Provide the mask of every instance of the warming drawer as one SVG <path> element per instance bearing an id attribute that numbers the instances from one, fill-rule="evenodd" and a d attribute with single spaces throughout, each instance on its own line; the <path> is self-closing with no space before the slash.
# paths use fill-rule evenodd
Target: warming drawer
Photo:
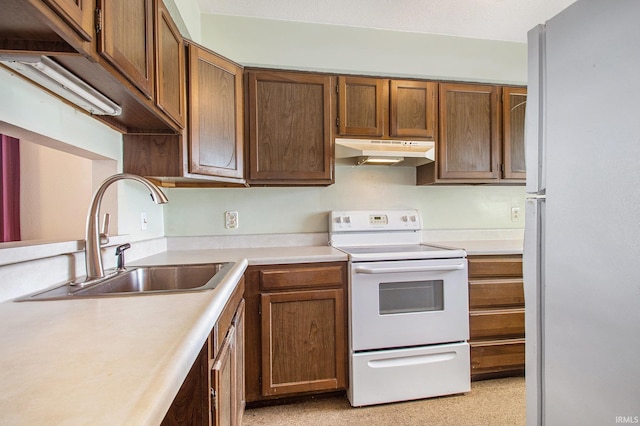
<path id="1" fill-rule="evenodd" d="M 470 352 L 468 343 L 464 342 L 423 347 L 356 353 L 350 357 L 350 386 L 348 395 L 352 406 L 362 406 L 399 401 L 419 399 L 451 394 L 470 392 Z"/>

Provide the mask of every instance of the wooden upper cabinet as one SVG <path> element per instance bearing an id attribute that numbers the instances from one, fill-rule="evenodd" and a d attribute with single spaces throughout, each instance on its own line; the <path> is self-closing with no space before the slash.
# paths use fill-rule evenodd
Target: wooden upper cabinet
<path id="1" fill-rule="evenodd" d="M 156 104 L 181 127 L 184 127 L 186 114 L 185 95 L 185 65 L 183 39 L 171 16 L 161 0 L 157 3 L 156 14 L 156 36 L 155 40 L 156 46 Z"/>
<path id="2" fill-rule="evenodd" d="M 121 73 L 149 99 L 154 99 L 154 49 L 153 26 L 153 0 L 98 0 L 98 7 L 101 17 L 101 22 L 99 23 L 98 52 L 103 57 Z"/>
<path id="3" fill-rule="evenodd" d="M 477 180 L 498 179 L 500 175 L 500 119 L 498 97 L 498 87 L 491 85 L 453 84 L 440 84 L 439 94 L 440 110 L 439 118 L 440 136 L 438 142 L 438 166 L 440 179 L 452 179 Z"/>
<path id="4" fill-rule="evenodd" d="M 398 137 L 409 137 L 431 139 L 435 139 L 436 134 L 437 100 L 437 83 L 425 81 L 401 80 L 395 80 L 361 77 L 340 76 L 338 80 L 339 104 L 339 134 L 343 136 Z"/>
<path id="5" fill-rule="evenodd" d="M 385 129 L 385 118 L 388 113 L 388 79 L 382 79 L 359 77 L 339 76 L 338 81 L 339 105 L 338 117 L 339 121 L 339 134 L 347 136 L 383 136 Z"/>
<path id="6" fill-rule="evenodd" d="M 243 67 L 200 46 L 190 42 L 188 47 L 189 63 L 189 89 L 188 93 L 189 115 L 189 130 L 188 134 L 189 154 L 189 172 L 196 174 L 242 179 L 244 175 L 243 162 L 243 107 Z"/>
<path id="7" fill-rule="evenodd" d="M 480 183 L 523 182 L 526 177 L 524 155 L 524 130 L 526 103 L 526 88 L 475 84 L 440 83 L 439 93 L 439 136 L 437 142 L 437 162 L 418 167 L 417 172 L 418 185 L 440 182 L 447 183 Z"/>
<path id="8" fill-rule="evenodd" d="M 70 26 L 78 33 L 83 40 L 90 41 L 93 39 L 94 27 L 95 0 L 43 0 L 48 5 Z"/>
<path id="9" fill-rule="evenodd" d="M 525 87 L 503 87 L 503 135 L 504 145 L 503 149 L 504 161 L 504 168 L 503 177 L 506 179 L 526 179 L 524 147 L 526 101 L 527 99 L 527 91 Z"/>
<path id="10" fill-rule="evenodd" d="M 435 140 L 437 128 L 436 124 L 437 110 L 437 93 L 438 83 L 424 81 L 390 80 L 390 137 L 417 137 Z"/>
<path id="11" fill-rule="evenodd" d="M 247 179 L 251 184 L 284 185 L 327 185 L 333 183 L 333 150 L 331 108 L 334 79 L 327 75 L 296 72 L 252 71 L 248 73 L 249 148 L 248 174 Z"/>

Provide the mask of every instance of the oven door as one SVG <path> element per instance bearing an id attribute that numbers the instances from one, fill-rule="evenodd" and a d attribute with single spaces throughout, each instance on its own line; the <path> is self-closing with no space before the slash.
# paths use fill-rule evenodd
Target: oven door
<path id="1" fill-rule="evenodd" d="M 414 346 L 453 342 L 466 341 L 469 336 L 467 262 L 465 258 L 455 259 L 434 259 L 403 261 L 355 262 L 351 264 L 350 287 L 350 328 L 351 350 L 356 351 Z"/>

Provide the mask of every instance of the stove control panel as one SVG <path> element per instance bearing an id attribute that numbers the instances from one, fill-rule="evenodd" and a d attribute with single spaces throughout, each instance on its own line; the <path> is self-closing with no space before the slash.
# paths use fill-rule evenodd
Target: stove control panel
<path id="1" fill-rule="evenodd" d="M 369 223 L 372 225 L 387 225 L 388 223 L 388 216 L 385 214 L 371 214 L 373 215 L 369 215 Z"/>
<path id="2" fill-rule="evenodd" d="M 352 210 L 350 211 L 331 211 L 329 217 L 330 232 L 347 232 L 388 231 L 411 230 L 416 231 L 421 229 L 421 222 L 418 210 L 392 210 L 370 211 Z"/>

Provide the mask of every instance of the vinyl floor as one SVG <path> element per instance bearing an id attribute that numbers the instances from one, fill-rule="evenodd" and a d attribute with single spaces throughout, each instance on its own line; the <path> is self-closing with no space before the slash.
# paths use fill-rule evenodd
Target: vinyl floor
<path id="1" fill-rule="evenodd" d="M 276 406 L 246 409 L 242 426 L 307 426 L 326 425 L 409 426 L 417 425 L 450 426 L 464 425 L 475 426 L 512 426 L 525 425 L 525 381 L 523 377 L 505 378 L 472 382 L 472 390 L 466 394 L 356 408 L 352 408 L 345 397 L 320 398 L 308 401 Z"/>

